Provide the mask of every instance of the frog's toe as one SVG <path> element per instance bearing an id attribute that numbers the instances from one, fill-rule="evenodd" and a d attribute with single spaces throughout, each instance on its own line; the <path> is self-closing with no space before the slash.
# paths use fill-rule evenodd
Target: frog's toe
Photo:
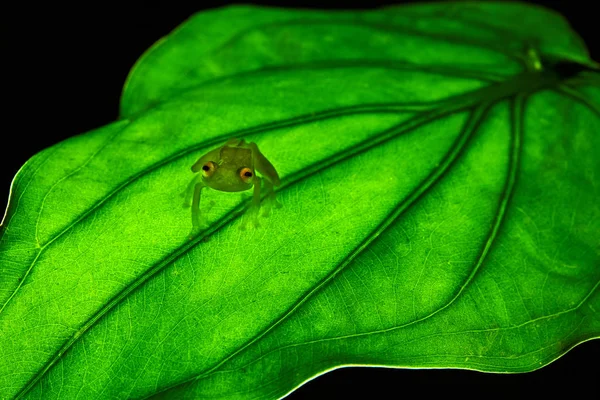
<path id="1" fill-rule="evenodd" d="M 198 234 L 203 230 L 199 227 L 194 227 L 196 228 L 192 228 L 192 229 L 188 235 L 188 239 L 191 240 L 192 240 L 199 235 Z"/>
<path id="2" fill-rule="evenodd" d="M 206 221 L 202 221 L 198 223 L 200 224 L 194 226 L 191 230 L 189 234 L 189 238 L 192 239 L 202 232 L 206 230 L 210 226 L 208 222 Z"/>
<path id="3" fill-rule="evenodd" d="M 283 207 L 283 206 L 273 195 L 271 198 L 270 196 L 269 202 L 270 206 L 278 209 Z"/>
<path id="4" fill-rule="evenodd" d="M 247 222 L 249 222 L 245 219 L 243 220 L 242 220 L 239 226 L 239 230 L 242 231 L 246 231 L 247 229 Z"/>

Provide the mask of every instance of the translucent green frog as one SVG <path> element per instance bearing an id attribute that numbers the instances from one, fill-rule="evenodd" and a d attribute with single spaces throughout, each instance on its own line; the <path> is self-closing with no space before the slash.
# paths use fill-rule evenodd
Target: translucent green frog
<path id="1" fill-rule="evenodd" d="M 252 219 L 255 227 L 259 227 L 258 214 L 261 207 L 261 185 L 264 181 L 265 198 L 263 215 L 268 216 L 273 205 L 278 208 L 282 206 L 275 198 L 274 186 L 280 186 L 280 179 L 274 167 L 260 151 L 255 143 L 248 143 L 243 140 L 232 138 L 222 146 L 208 152 L 198 159 L 191 169 L 194 173 L 201 172 L 194 177 L 182 195 L 184 199 L 184 207 L 191 207 L 192 219 L 192 234 L 200 230 L 206 223 L 206 219 L 200 211 L 201 190 L 206 187 L 225 192 L 241 192 L 253 188 L 253 199 L 249 209 L 245 214 L 240 228 L 244 230 L 248 219 Z M 257 176 L 257 171 L 262 177 Z"/>

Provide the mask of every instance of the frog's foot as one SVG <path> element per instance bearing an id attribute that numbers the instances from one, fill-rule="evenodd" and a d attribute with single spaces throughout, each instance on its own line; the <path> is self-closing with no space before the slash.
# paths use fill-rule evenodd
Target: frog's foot
<path id="1" fill-rule="evenodd" d="M 269 217 L 273 208 L 277 209 L 282 208 L 282 204 L 277 200 L 274 193 L 270 195 L 264 200 L 264 210 L 262 214 L 265 218 Z"/>
<path id="2" fill-rule="evenodd" d="M 278 209 L 282 208 L 284 206 L 274 197 L 276 196 L 272 196 L 269 200 L 270 205 L 275 208 Z"/>
<path id="3" fill-rule="evenodd" d="M 242 231 L 246 231 L 247 228 L 246 228 L 248 221 L 247 219 L 243 219 L 239 227 L 240 230 Z M 259 222 L 258 219 L 253 219 L 252 224 L 255 229 L 259 229 L 261 227 Z"/>
<path id="4" fill-rule="evenodd" d="M 243 231 L 246 230 L 246 226 L 249 220 L 250 221 L 251 220 L 254 227 L 256 229 L 260 228 L 260 224 L 258 219 L 259 213 L 259 207 L 255 206 L 252 206 L 243 214 L 241 223 L 239 229 Z"/>
<path id="5" fill-rule="evenodd" d="M 267 201 L 266 201 L 264 205 L 262 207 L 263 210 L 261 214 L 263 216 L 261 217 L 267 218 L 270 216 L 271 212 L 271 203 Z"/>
<path id="6" fill-rule="evenodd" d="M 200 224 L 193 227 L 188 235 L 188 239 L 191 240 L 195 239 L 201 233 L 206 230 L 209 226 L 209 224 L 205 221 L 204 221 L 200 223 Z"/>

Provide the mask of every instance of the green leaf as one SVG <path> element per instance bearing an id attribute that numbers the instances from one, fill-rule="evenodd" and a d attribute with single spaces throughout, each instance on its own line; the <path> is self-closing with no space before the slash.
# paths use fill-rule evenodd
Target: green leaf
<path id="1" fill-rule="evenodd" d="M 581 342 L 600 336 L 600 184 L 600 158 L 600 77 L 582 42 L 561 17 L 541 8 L 515 3 L 442 3 L 357 12 L 338 12 L 234 6 L 197 14 L 149 50 L 134 67 L 123 90 L 120 121 L 60 143 L 32 157 L 16 175 L 0 236 L 0 398 L 181 398 L 278 398 L 322 372 L 345 365 L 463 368 L 495 372 L 524 372 L 541 368 Z M 189 169 L 198 157 L 234 136 L 256 142 L 283 178 L 277 194 L 283 205 L 256 230 L 238 230 L 246 202 L 237 194 L 210 191 L 202 201 L 213 202 L 208 229 L 189 241 L 190 217 L 178 195 L 193 176 Z"/>

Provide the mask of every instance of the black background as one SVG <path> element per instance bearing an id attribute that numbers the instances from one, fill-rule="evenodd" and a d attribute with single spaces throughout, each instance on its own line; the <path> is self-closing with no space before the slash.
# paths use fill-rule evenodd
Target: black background
<path id="1" fill-rule="evenodd" d="M 226 2 L 199 2 L 195 5 L 170 1 L 158 6 L 129 3 L 114 5 L 56 5 L 4 7 L 0 12 L 0 61 L 3 104 L 1 108 L 0 136 L 0 217 L 5 208 L 12 177 L 26 160 L 39 151 L 69 137 L 106 124 L 116 119 L 121 88 L 130 68 L 145 50 L 196 11 L 226 4 Z M 514 388 L 517 395 L 524 388 L 536 391 L 549 385 L 563 389 L 583 388 L 596 382 L 598 369 L 589 367 L 600 358 L 600 341 L 596 340 L 578 346 L 556 361 L 538 371 L 525 374 L 498 375 L 459 370 L 400 370 L 377 368 L 342 368 L 312 380 L 292 394 L 288 399 L 316 398 L 333 395 L 337 398 L 369 391 L 370 398 L 389 397 L 404 397 L 412 391 L 427 392 L 430 385 L 491 385 L 481 395 L 493 394 L 490 388 Z M 537 1 L 563 14 L 586 42 L 594 59 L 600 62 L 598 18 L 583 2 L 567 1 Z M 377 1 L 357 1 L 350 6 L 324 2 L 259 2 L 248 3 L 297 7 L 326 8 L 371 8 L 390 3 Z"/>

